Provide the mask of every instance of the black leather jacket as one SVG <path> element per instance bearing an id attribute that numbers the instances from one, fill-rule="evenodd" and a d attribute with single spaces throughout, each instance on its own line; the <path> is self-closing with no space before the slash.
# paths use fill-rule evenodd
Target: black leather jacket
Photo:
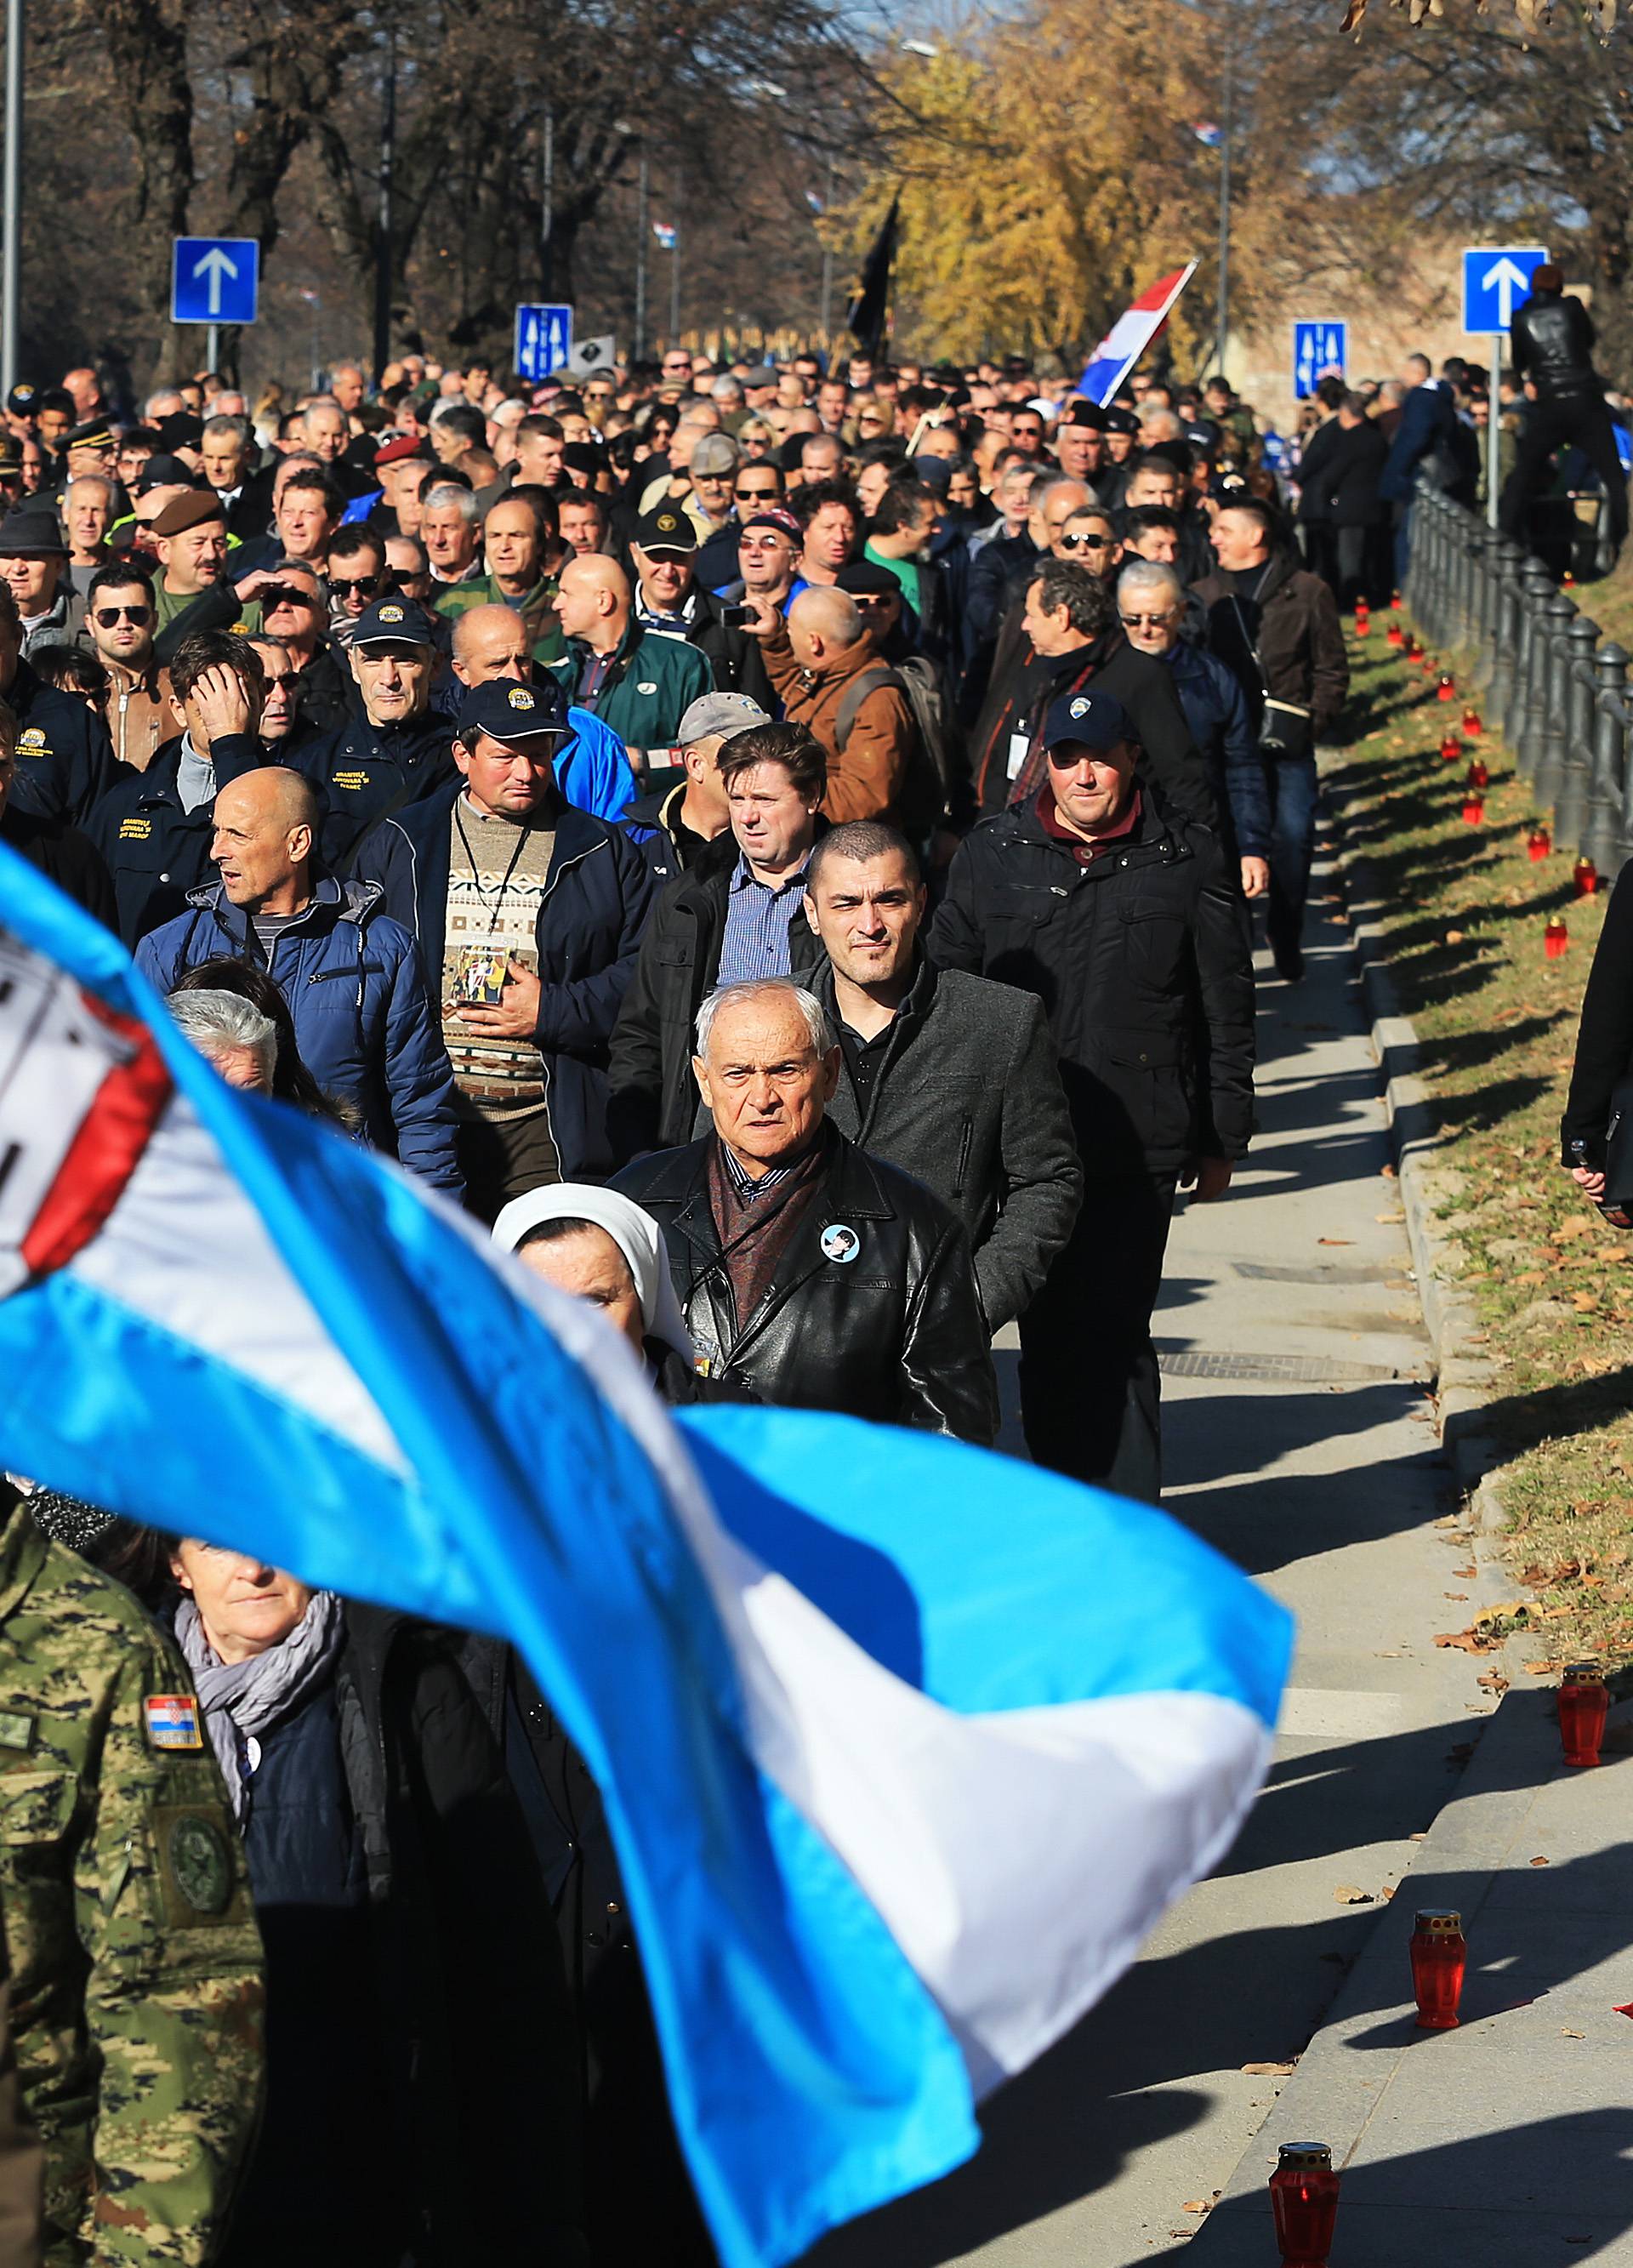
<path id="1" fill-rule="evenodd" d="M 916 1427 L 989 1446 L 998 1428 L 997 1387 L 967 1237 L 947 1208 L 913 1177 L 857 1150 L 830 1125 L 823 1135 L 830 1153 L 819 1191 L 793 1234 L 758 1309 L 738 1329 L 710 1199 L 709 1170 L 714 1136 L 639 1160 L 611 1184 L 652 1214 L 665 1230 L 674 1285 L 695 1340 L 716 1372 L 739 1375 L 768 1403 L 835 1410 L 878 1422 Z M 853 1240 L 833 1240 L 850 1257 L 829 1257 L 822 1247 L 829 1226 L 849 1227 Z"/>
<path id="2" fill-rule="evenodd" d="M 1596 392 L 1599 387 L 1591 359 L 1596 334 L 1593 321 L 1580 300 L 1555 292 L 1536 293 L 1515 312 L 1510 331 L 1513 362 L 1520 375 L 1534 381 L 1540 396 L 1551 398 Z"/>

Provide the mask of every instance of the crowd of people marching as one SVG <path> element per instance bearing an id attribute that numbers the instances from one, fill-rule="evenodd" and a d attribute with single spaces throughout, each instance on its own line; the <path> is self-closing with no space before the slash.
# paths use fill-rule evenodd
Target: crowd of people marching
<path id="1" fill-rule="evenodd" d="M 1316 753 L 1348 691 L 1339 602 L 1389 584 L 1404 492 L 1467 405 L 1423 365 L 1370 395 L 1328 387 L 1292 486 L 1231 387 L 1137 377 L 1109 408 L 1011 362 L 719 364 L 675 346 L 656 364 L 526 386 L 484 364 L 335 368 L 326 392 L 251 401 L 208 375 L 115 417 L 89 370 L 10 393 L 0 452 L 0 838 L 123 939 L 182 1030 L 228 1081 L 327 1121 L 478 1216 L 519 1268 L 600 1308 L 669 1403 L 727 1397 L 824 1408 L 991 1444 L 999 1428 L 992 1339 L 1014 1324 L 1027 1450 L 1060 1472 L 1154 1500 L 1161 1486 L 1159 1373 L 1150 1328 L 1176 1203 L 1221 1197 L 1252 1138 L 1255 920 L 1276 982 L 1297 984 L 1315 820 Z M 337 1599 L 182 1532 L 158 1537 L 23 1484 L 0 1526 L 0 1872 L 21 2099 L 44 2146 L 46 2257 L 379 2268 L 500 2259 L 659 2263 L 710 2257 L 679 2163 L 598 1790 L 511 1652 Z"/>

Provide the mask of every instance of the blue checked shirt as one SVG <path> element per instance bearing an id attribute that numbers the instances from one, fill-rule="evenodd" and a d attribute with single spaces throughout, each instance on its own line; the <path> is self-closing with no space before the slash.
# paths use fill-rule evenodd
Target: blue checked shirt
<path id="1" fill-rule="evenodd" d="M 776 891 L 756 880 L 741 851 L 729 885 L 726 915 L 717 984 L 721 987 L 791 974 L 790 933 L 791 923 L 798 917 L 805 892 L 805 868 Z"/>

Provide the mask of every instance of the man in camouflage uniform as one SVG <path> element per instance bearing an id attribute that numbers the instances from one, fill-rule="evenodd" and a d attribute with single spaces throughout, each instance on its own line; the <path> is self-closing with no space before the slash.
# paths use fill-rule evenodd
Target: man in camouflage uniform
<path id="1" fill-rule="evenodd" d="M 178 1655 L 124 1591 L 40 1531 L 10 1486 L 0 1483 L 0 1898 L 11 1962 L 12 2029 L 25 2101 L 45 2140 L 48 2268 L 113 2268 L 113 2263 L 202 2264 L 215 2257 L 258 2118 L 262 2063 L 261 1947 L 234 1831 L 188 1678 Z"/>

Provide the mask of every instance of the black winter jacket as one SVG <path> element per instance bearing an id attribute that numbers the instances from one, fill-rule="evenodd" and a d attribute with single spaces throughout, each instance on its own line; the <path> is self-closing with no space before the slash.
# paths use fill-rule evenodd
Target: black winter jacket
<path id="1" fill-rule="evenodd" d="M 541 997 L 535 1040 L 544 1062 L 551 1128 L 566 1178 L 600 1178 L 614 1162 L 608 1139 L 607 1078 L 609 1041 L 629 983 L 655 887 L 648 860 L 622 828 L 563 803 L 556 812 L 555 851 L 535 928 Z M 383 885 L 386 910 L 416 939 L 427 993 L 434 1003 L 441 1000 L 452 807 L 465 784 L 454 774 L 436 792 L 383 821 L 358 843 L 352 864 L 355 875 Z"/>
<path id="2" fill-rule="evenodd" d="M 1561 1127 L 1562 1162 L 1569 1167 L 1581 1164 L 1602 1171 L 1614 1089 L 1633 1074 L 1633 861 L 1622 867 L 1612 890 L 1585 990 L 1567 1102 Z M 1579 1159 L 1570 1145 L 1581 1141 L 1585 1153 Z"/>
<path id="3" fill-rule="evenodd" d="M 762 655 L 761 642 L 744 630 L 728 626 L 723 619 L 727 602 L 695 583 L 691 596 L 695 600 L 695 617 L 688 628 L 687 642 L 695 646 L 709 662 L 717 690 L 739 692 L 759 703 L 769 714 L 776 714 L 776 704 Z M 644 618 L 642 626 L 651 630 L 653 623 Z"/>
<path id="4" fill-rule="evenodd" d="M 11 799 L 18 808 L 48 820 L 81 825 L 126 769 L 116 762 L 107 725 L 81 699 L 44 681 L 25 659 L 19 659 L 5 698 L 19 722 L 16 771 Z"/>
<path id="5" fill-rule="evenodd" d="M 0 817 L 0 839 L 109 929 L 118 932 L 117 910 L 112 881 L 104 860 L 85 835 L 77 828 L 48 821 L 8 802 Z"/>
<path id="6" fill-rule="evenodd" d="M 1217 838 L 1205 829 L 1165 821 L 1147 797 L 1133 834 L 1083 869 L 1067 847 L 1048 836 L 1033 807 L 1014 810 L 978 827 L 959 849 L 928 940 L 931 955 L 945 967 L 980 973 L 1039 995 L 1054 1033 L 1081 1158 L 1094 1175 L 1180 1170 L 1201 1156 L 1241 1157 L 1253 1127 L 1254 988 L 1246 906 L 1232 885 Z"/>
<path id="7" fill-rule="evenodd" d="M 1534 383 L 1539 397 L 1555 399 L 1591 394 L 1600 390 L 1592 359 L 1596 334 L 1591 316 L 1579 299 L 1556 291 L 1534 294 L 1515 311 L 1511 328 L 1511 350 L 1517 372 Z"/>
<path id="8" fill-rule="evenodd" d="M 924 961 L 892 1023 L 883 1056 L 871 1084 L 859 1091 L 847 1063 L 828 1114 L 839 1130 L 872 1155 L 916 1176 L 961 1220 L 974 1248 L 976 1275 L 989 1327 L 995 1331 L 1025 1311 L 1070 1233 L 1081 1202 L 1082 1177 L 1053 1041 L 1036 997 Z M 813 987 L 837 1023 L 833 973 L 825 962 Z"/>
<path id="9" fill-rule="evenodd" d="M 715 983 L 720 962 L 731 879 L 739 848 L 729 829 L 691 871 L 673 882 L 657 901 L 611 1040 L 608 1125 L 615 1155 L 623 1161 L 648 1150 L 677 1146 L 690 1140 L 699 1098 L 691 1069 L 695 1012 Z M 820 944 L 798 910 L 790 929 L 791 973 L 803 982 L 824 958 Z"/>
<path id="10" fill-rule="evenodd" d="M 451 755 L 452 728 L 447 719 L 429 712 L 399 724 L 375 725 L 364 713 L 327 737 L 298 744 L 290 759 L 317 787 L 325 809 L 320 836 L 322 861 L 330 873 L 339 875 L 354 871 L 353 854 L 365 834 L 389 811 L 407 811 L 458 780 Z"/>
<path id="11" fill-rule="evenodd" d="M 1390 512 L 1379 490 L 1389 452 L 1389 442 L 1378 424 L 1369 417 L 1355 427 L 1339 429 L 1339 437 L 1328 467 L 1325 483 L 1329 490 L 1331 523 L 1337 528 L 1373 527 L 1386 524 Z"/>
<path id="12" fill-rule="evenodd" d="M 1349 688 L 1349 660 L 1332 592 L 1321 578 L 1299 568 L 1290 555 L 1280 552 L 1269 561 L 1254 598 L 1239 595 L 1223 574 L 1206 578 L 1195 586 L 1195 595 L 1206 611 L 1206 644 L 1238 676 L 1256 726 L 1262 725 L 1265 696 L 1309 710 L 1313 733 L 1318 738 L 1335 722 Z"/>
<path id="13" fill-rule="evenodd" d="M 118 767 L 123 776 L 91 812 L 85 830 L 112 875 L 121 936 L 130 949 L 149 932 L 188 911 L 188 893 L 216 877 L 210 850 L 213 836 L 213 801 L 185 812 L 177 786 L 183 739 L 180 736 L 162 745 L 145 772 Z M 212 746 L 211 756 L 217 789 L 245 772 L 276 762 L 252 733 L 219 737 Z"/>
<path id="14" fill-rule="evenodd" d="M 830 1151 L 820 1189 L 796 1228 L 757 1310 L 738 1327 L 710 1198 L 709 1174 L 714 1135 L 627 1167 L 612 1184 L 649 1211 L 665 1229 L 673 1279 L 693 1338 L 714 1373 L 739 1375 L 768 1403 L 841 1411 L 872 1421 L 920 1428 L 989 1446 L 998 1428 L 997 1387 L 967 1238 L 955 1217 L 916 1180 L 857 1149 L 829 1126 L 822 1136 Z M 832 1257 L 823 1250 L 823 1232 L 835 1225 L 854 1232 L 848 1256 Z"/>

